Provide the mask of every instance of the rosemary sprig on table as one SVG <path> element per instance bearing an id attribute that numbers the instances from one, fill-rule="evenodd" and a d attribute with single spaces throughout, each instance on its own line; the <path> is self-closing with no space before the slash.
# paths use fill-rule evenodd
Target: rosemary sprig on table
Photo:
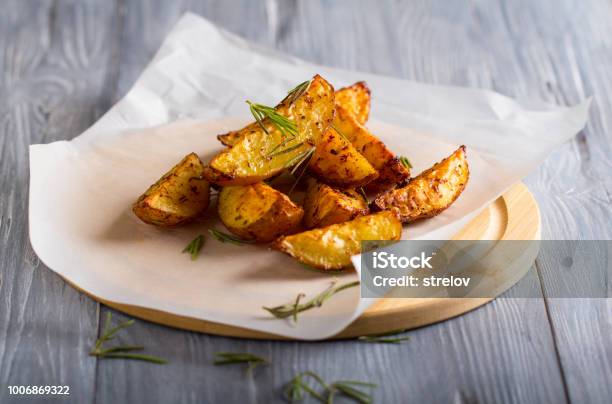
<path id="1" fill-rule="evenodd" d="M 340 291 L 359 285 L 359 281 L 350 282 L 342 285 L 336 286 L 337 281 L 333 281 L 328 288 L 311 299 L 301 304 L 300 301 L 304 296 L 303 294 L 299 294 L 293 302 L 274 307 L 263 307 L 263 309 L 267 311 L 275 317 L 281 319 L 292 317 L 295 322 L 297 322 L 297 315 L 302 312 L 314 308 L 321 307 L 324 302 Z"/>
<path id="2" fill-rule="evenodd" d="M 139 346 L 121 345 L 108 348 L 103 347 L 105 343 L 114 338 L 115 334 L 122 329 L 126 328 L 134 324 L 134 320 L 129 320 L 122 322 L 111 329 L 112 313 L 108 312 L 106 317 L 106 321 L 103 329 L 102 336 L 98 338 L 93 349 L 89 355 L 101 358 L 127 359 L 138 360 L 159 364 L 164 364 L 168 361 L 154 356 L 134 353 L 131 352 L 144 349 L 144 346 Z"/>
<path id="3" fill-rule="evenodd" d="M 224 243 L 229 243 L 237 245 L 251 244 L 255 241 L 241 239 L 235 236 L 219 231 L 215 229 L 209 229 L 209 234 L 217 240 Z"/>
<path id="4" fill-rule="evenodd" d="M 407 168 L 412 168 L 412 166 L 408 158 L 404 156 L 400 156 L 399 159 L 399 160 L 402 164 L 403 165 Z"/>
<path id="5" fill-rule="evenodd" d="M 357 339 L 362 342 L 371 343 L 378 343 L 395 344 L 399 344 L 410 339 L 410 336 L 402 336 L 394 337 L 394 336 L 402 333 L 407 331 L 407 329 L 403 329 L 399 330 L 396 330 L 385 333 L 373 335 L 362 336 Z"/>
<path id="6" fill-rule="evenodd" d="M 213 365 L 242 364 L 247 364 L 247 373 L 251 372 L 259 365 L 266 365 L 270 363 L 267 360 L 261 357 L 248 353 L 219 352 L 215 354 L 216 358 Z"/>
<path id="7" fill-rule="evenodd" d="M 204 237 L 203 235 L 199 235 L 191 241 L 183 250 L 182 253 L 189 253 L 191 256 L 191 260 L 196 260 L 199 254 L 204 242 Z"/>
<path id="8" fill-rule="evenodd" d="M 376 384 L 358 381 L 343 380 L 330 383 L 326 383 L 320 375 L 310 371 L 306 371 L 297 374 L 285 387 L 284 392 L 285 398 L 291 402 L 295 402 L 304 400 L 306 393 L 323 403 L 333 403 L 336 395 L 341 394 L 346 396 L 361 404 L 368 404 L 374 402 L 371 395 L 359 389 L 359 387 L 363 387 L 376 388 Z M 318 392 L 305 381 L 308 377 L 313 379 L 323 388 L 323 392 Z"/>

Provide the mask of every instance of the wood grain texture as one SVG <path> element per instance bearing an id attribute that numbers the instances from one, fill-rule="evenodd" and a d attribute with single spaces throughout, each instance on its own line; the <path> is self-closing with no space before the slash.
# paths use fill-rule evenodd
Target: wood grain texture
<path id="1" fill-rule="evenodd" d="M 121 361 L 98 361 L 85 356 L 96 335 L 99 319 L 96 304 L 75 292 L 39 262 L 28 243 L 26 206 L 28 178 L 27 145 L 72 138 L 85 129 L 127 91 L 160 44 L 164 36 L 183 12 L 191 10 L 238 34 L 314 62 L 434 83 L 490 88 L 514 97 L 570 104 L 591 95 L 595 97 L 589 125 L 577 138 L 560 148 L 526 181 L 541 206 L 544 238 L 612 239 L 612 130 L 612 3 L 604 0 L 540 0 L 450 2 L 441 0 L 416 2 L 295 0 L 167 1 L 5 1 L 0 14 L 0 295 L 0 402 L 6 402 L 6 384 L 71 384 L 75 402 L 279 402 L 281 386 L 297 371 L 312 369 L 331 379 L 371 380 L 382 385 L 375 394 L 377 402 L 609 402 L 612 376 L 612 320 L 609 300 L 516 299 L 511 294 L 459 318 L 410 332 L 412 340 L 402 345 L 371 345 L 353 341 L 314 343 L 243 341 L 174 330 L 141 321 L 120 335 L 119 340 L 146 344 L 148 352 L 167 357 L 172 363 L 163 366 Z M 212 367 L 213 354 L 219 351 L 248 351 L 271 358 L 275 364 L 246 377 L 241 369 Z M 544 258 L 521 284 L 538 295 L 556 281 Z"/>
<path id="2" fill-rule="evenodd" d="M 91 124 L 109 105 L 105 92 L 105 84 L 108 80 L 111 55 L 109 44 L 115 43 L 115 10 L 95 2 L 40 1 L 34 2 L 13 1 L 4 4 L 0 19 L 0 170 L 0 316 L 0 402 L 9 402 L 7 385 L 67 385 L 71 387 L 69 399 L 84 402 L 91 401 L 94 391 L 96 361 L 86 355 L 96 336 L 98 313 L 98 305 L 66 285 L 59 277 L 44 267 L 30 247 L 27 231 L 28 170 L 28 144 L 43 143 L 74 137 Z"/>

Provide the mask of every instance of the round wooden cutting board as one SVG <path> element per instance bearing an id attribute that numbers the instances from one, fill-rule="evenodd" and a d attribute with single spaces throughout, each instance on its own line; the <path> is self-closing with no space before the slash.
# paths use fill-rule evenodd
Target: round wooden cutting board
<path id="1" fill-rule="evenodd" d="M 394 330 L 415 328 L 448 319 L 457 316 L 489 302 L 493 298 L 382 298 L 339 334 L 334 337 L 336 339 L 383 333 Z M 518 183 L 494 202 L 455 236 L 455 240 L 540 240 L 540 217 L 537 203 L 524 184 Z M 135 317 L 169 326 L 188 330 L 233 337 L 267 339 L 287 339 L 275 335 L 173 314 L 141 307 L 121 304 L 101 299 L 80 290 L 106 305 Z M 526 274 L 535 260 L 539 249 L 535 248 L 528 249 L 517 259 L 508 264 L 511 270 L 507 271 L 500 286 L 497 286 L 493 295 L 497 296 L 512 286 Z"/>

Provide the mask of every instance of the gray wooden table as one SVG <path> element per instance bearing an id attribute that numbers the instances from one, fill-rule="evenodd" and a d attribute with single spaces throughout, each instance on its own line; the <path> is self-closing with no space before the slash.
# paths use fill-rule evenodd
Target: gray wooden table
<path id="1" fill-rule="evenodd" d="M 76 402 L 272 402 L 281 400 L 281 387 L 298 371 L 313 369 L 329 379 L 358 379 L 380 383 L 375 393 L 376 402 L 524 403 L 529 402 L 610 402 L 612 398 L 612 313 L 610 299 L 550 299 L 542 294 L 548 278 L 540 275 L 540 260 L 522 282 L 531 284 L 542 299 L 503 298 L 456 319 L 410 332 L 412 340 L 399 346 L 368 344 L 352 341 L 310 343 L 239 340 L 180 331 L 140 321 L 120 335 L 119 341 L 145 344 L 150 352 L 168 358 L 170 363 L 163 366 L 128 361 L 97 360 L 87 355 L 108 309 L 72 289 L 38 260 L 28 240 L 28 145 L 73 138 L 88 127 L 126 93 L 174 23 L 186 11 L 193 11 L 244 37 L 317 63 L 434 83 L 489 88 L 514 97 L 572 105 L 592 94 L 595 100 L 586 130 L 558 150 L 525 181 L 541 206 L 544 239 L 612 239 L 612 5 L 611 0 L 337 1 L 314 0 L 296 1 L 140 1 L 13 0 L 0 6 L 0 402 L 10 401 L 7 385 L 69 385 L 71 396 L 52 400 Z M 214 367 L 210 360 L 217 351 L 247 351 L 269 357 L 275 364 L 248 376 L 239 369 Z M 115 319 L 127 318 L 115 312 Z"/>

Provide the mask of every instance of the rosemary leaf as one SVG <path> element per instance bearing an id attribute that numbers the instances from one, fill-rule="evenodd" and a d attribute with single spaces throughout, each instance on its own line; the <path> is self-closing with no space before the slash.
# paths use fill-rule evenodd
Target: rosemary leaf
<path id="1" fill-rule="evenodd" d="M 360 390 L 361 387 L 374 388 L 378 386 L 376 384 L 357 381 L 337 381 L 329 384 L 324 381 L 320 375 L 310 371 L 299 373 L 287 383 L 284 389 L 284 397 L 291 402 L 295 402 L 303 400 L 306 393 L 323 403 L 333 403 L 335 395 L 341 394 L 361 404 L 368 404 L 373 402 L 372 396 L 364 391 Z M 307 377 L 311 378 L 322 388 L 322 392 L 317 391 L 308 384 L 306 380 Z"/>
<path id="2" fill-rule="evenodd" d="M 103 356 L 103 358 L 120 359 L 127 359 L 144 361 L 157 364 L 164 364 L 168 363 L 167 360 L 157 357 L 149 355 L 142 354 L 122 353 L 110 353 Z"/>
<path id="3" fill-rule="evenodd" d="M 224 243 L 229 243 L 242 246 L 241 245 L 254 243 L 254 241 L 241 239 L 232 235 L 219 231 L 215 229 L 208 229 L 209 233 L 217 240 Z"/>
<path id="4" fill-rule="evenodd" d="M 311 83 L 311 80 L 307 80 L 299 84 L 291 90 L 290 90 L 285 98 L 282 102 L 286 102 L 290 104 L 290 105 L 294 103 L 297 99 L 307 91 Z"/>
<path id="5" fill-rule="evenodd" d="M 314 154 L 316 148 L 313 147 L 307 151 L 303 159 L 299 163 L 295 165 L 294 169 L 291 170 L 291 174 L 295 176 L 296 178 L 294 182 L 289 190 L 287 194 L 291 194 L 307 170 L 311 159 Z M 296 177 L 295 173 L 299 170 L 299 173 Z"/>
<path id="6" fill-rule="evenodd" d="M 345 395 L 362 404 L 368 404 L 373 402 L 373 399 L 371 395 L 357 389 L 356 386 L 361 386 L 365 387 L 374 388 L 378 386 L 372 383 L 368 383 L 355 381 L 338 381 L 330 384 L 329 389 L 329 393 L 328 402 L 333 402 L 333 398 L 335 394 L 340 393 Z"/>
<path id="7" fill-rule="evenodd" d="M 280 151 L 268 154 L 268 157 L 273 158 L 271 157 L 275 157 L 279 155 L 285 154 L 297 149 L 301 148 L 304 144 L 304 142 L 294 145 L 289 147 L 285 149 L 280 150 Z M 273 149 L 274 150 L 279 147 L 278 146 Z"/>
<path id="8" fill-rule="evenodd" d="M 134 320 L 127 320 L 112 328 L 111 329 L 112 316 L 112 312 L 107 312 L 106 320 L 103 329 L 102 334 L 96 341 L 93 349 L 88 355 L 100 358 L 123 359 L 129 359 L 145 361 L 158 364 L 164 364 L 168 362 L 164 359 L 149 355 L 130 353 L 130 352 L 144 349 L 144 346 L 121 345 L 108 348 L 104 348 L 104 343 L 112 339 L 117 332 L 122 329 L 130 326 L 134 324 Z"/>
<path id="9" fill-rule="evenodd" d="M 359 337 L 358 340 L 368 343 L 380 343 L 395 344 L 399 344 L 410 339 L 410 336 L 402 336 L 394 337 L 395 335 L 403 333 L 407 331 L 407 329 L 402 329 L 400 330 L 396 330 L 385 333 L 373 335 L 363 336 Z"/>
<path id="10" fill-rule="evenodd" d="M 347 143 L 351 144 L 350 140 L 344 135 L 344 133 L 339 130 L 336 126 L 332 124 L 331 127 L 344 139 Z"/>
<path id="11" fill-rule="evenodd" d="M 403 165 L 407 168 L 412 168 L 412 166 L 408 158 L 404 156 L 400 156 L 399 159 L 399 160 L 402 164 Z"/>
<path id="12" fill-rule="evenodd" d="M 204 240 L 204 236 L 203 235 L 199 235 L 191 241 L 183 250 L 182 253 L 189 253 L 191 256 L 191 260 L 196 260 L 198 256 L 203 245 Z"/>
<path id="13" fill-rule="evenodd" d="M 297 134 L 297 127 L 295 123 L 286 117 L 280 114 L 272 107 L 246 101 L 252 114 L 259 125 L 266 134 L 269 134 L 264 121 L 266 119 L 270 122 L 285 136 L 295 137 Z"/>
<path id="14" fill-rule="evenodd" d="M 128 345 L 124 346 L 118 346 L 106 349 L 100 351 L 100 353 L 105 354 L 121 352 L 129 352 L 139 350 L 143 350 L 145 346 L 131 346 Z"/>
<path id="15" fill-rule="evenodd" d="M 336 281 L 333 281 L 329 287 L 310 300 L 304 303 L 299 303 L 302 296 L 298 295 L 295 301 L 287 304 L 274 307 L 263 307 L 263 309 L 267 311 L 275 317 L 281 319 L 292 317 L 295 322 L 297 322 L 297 314 L 310 309 L 322 306 L 323 303 L 337 293 L 343 290 L 359 285 L 359 281 L 351 282 L 336 287 Z"/>
<path id="16" fill-rule="evenodd" d="M 221 365 L 234 364 L 248 364 L 247 371 L 248 373 L 252 372 L 258 365 L 264 365 L 269 363 L 266 359 L 249 353 L 220 352 L 215 354 L 216 358 L 213 364 L 217 366 Z"/>

